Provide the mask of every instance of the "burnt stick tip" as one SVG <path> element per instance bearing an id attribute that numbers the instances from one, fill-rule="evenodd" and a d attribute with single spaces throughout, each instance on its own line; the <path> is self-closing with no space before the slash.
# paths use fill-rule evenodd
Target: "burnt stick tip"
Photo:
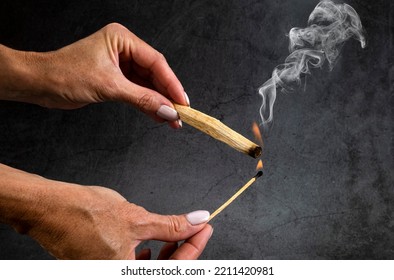
<path id="1" fill-rule="evenodd" d="M 248 151 L 248 153 L 251 157 L 256 158 L 260 157 L 262 153 L 262 148 L 260 146 L 256 146 L 252 148 Z"/>

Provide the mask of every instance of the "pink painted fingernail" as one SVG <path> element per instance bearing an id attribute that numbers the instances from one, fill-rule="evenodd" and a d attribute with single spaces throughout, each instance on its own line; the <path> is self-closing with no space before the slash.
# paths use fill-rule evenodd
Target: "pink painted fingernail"
<path id="1" fill-rule="evenodd" d="M 182 127 L 182 123 L 181 119 L 177 119 L 179 120 L 177 121 L 180 127 L 181 129 Z"/>
<path id="2" fill-rule="evenodd" d="M 165 105 L 160 106 L 160 107 L 156 113 L 158 116 L 166 120 L 171 121 L 177 121 L 179 118 L 177 111 L 170 107 L 166 105 Z"/>
<path id="3" fill-rule="evenodd" d="M 186 219 L 188 220 L 190 224 L 195 225 L 197 225 L 208 221 L 210 214 L 208 211 L 203 210 L 199 210 L 197 211 L 191 212 L 186 215 Z"/>

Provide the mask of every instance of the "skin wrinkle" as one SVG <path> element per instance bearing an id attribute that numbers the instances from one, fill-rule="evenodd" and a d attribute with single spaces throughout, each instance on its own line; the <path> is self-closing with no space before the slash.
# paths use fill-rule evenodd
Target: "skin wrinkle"
<path id="1" fill-rule="evenodd" d="M 169 223 L 168 231 L 169 229 L 168 235 L 171 236 L 172 234 L 172 232 L 178 233 L 182 233 L 185 232 L 186 228 L 185 230 L 184 224 L 182 224 L 179 220 L 174 217 L 176 216 L 168 216 L 168 225 Z"/>
<path id="2" fill-rule="evenodd" d="M 114 36 L 114 40 L 111 40 L 110 33 L 108 32 L 106 32 L 104 36 L 105 36 L 106 45 L 109 46 L 105 49 L 107 49 L 107 52 L 114 65 L 119 65 L 119 57 L 115 54 L 118 53 L 120 54 L 123 53 L 122 44 L 123 43 L 119 42 L 121 40 L 121 36 L 119 39 L 119 36 Z"/>
<path id="3" fill-rule="evenodd" d="M 138 97 L 137 102 L 136 100 L 137 106 L 138 108 L 143 111 L 149 111 L 149 109 L 155 107 L 154 104 L 154 100 L 151 94 L 150 93 L 146 93 Z"/>

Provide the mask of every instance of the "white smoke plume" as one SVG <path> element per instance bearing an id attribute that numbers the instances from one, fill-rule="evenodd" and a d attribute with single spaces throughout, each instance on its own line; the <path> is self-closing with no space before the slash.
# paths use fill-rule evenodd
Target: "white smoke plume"
<path id="1" fill-rule="evenodd" d="M 320 2 L 309 16 L 307 28 L 292 28 L 289 33 L 289 49 L 290 55 L 286 58 L 285 63 L 278 66 L 273 70 L 272 77 L 259 88 L 259 94 L 262 98 L 262 104 L 260 108 L 261 123 L 266 129 L 273 119 L 273 109 L 278 87 L 285 91 L 292 89 L 294 84 L 300 84 L 300 74 L 310 74 L 309 67 L 321 67 L 327 59 L 331 71 L 334 66 L 335 62 L 345 41 L 352 37 L 356 39 L 361 43 L 361 47 L 364 48 L 366 44 L 362 26 L 359 16 L 353 8 L 346 4 L 336 4 L 328 0 Z"/>

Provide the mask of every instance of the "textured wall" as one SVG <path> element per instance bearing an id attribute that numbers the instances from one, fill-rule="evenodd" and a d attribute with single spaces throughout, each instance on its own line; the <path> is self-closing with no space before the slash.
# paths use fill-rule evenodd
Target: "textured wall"
<path id="1" fill-rule="evenodd" d="M 210 259 L 394 259 L 394 128 L 393 5 L 390 0 L 364 1 L 347 1 L 359 14 L 367 33 L 367 49 L 362 49 L 354 39 L 346 43 L 334 71 L 314 69 L 312 76 L 307 77 L 306 85 L 291 93 L 279 94 L 276 102 L 274 126 L 266 137 L 264 150 L 265 174 L 258 182 L 213 221 L 214 235 L 201 258 Z M 53 50 L 88 35 L 110 22 L 120 22 L 164 54 L 187 90 L 193 107 L 218 118 L 251 139 L 251 123 L 258 120 L 259 97 L 256 89 L 270 77 L 273 68 L 288 56 L 286 33 L 294 26 L 304 27 L 310 13 L 319 1 L 305 0 L 267 1 L 260 0 L 230 1 L 109 1 L 34 1 L 2 0 L 0 4 L 0 43 L 19 49 L 41 51 Z M 133 202 L 155 212 L 166 214 L 179 214 L 198 209 L 214 210 L 254 174 L 255 160 L 237 152 L 186 125 L 179 131 L 174 131 L 165 125 L 155 123 L 133 108 L 115 103 L 99 104 L 72 111 L 49 110 L 33 105 L 0 101 L 0 162 L 47 177 L 76 183 L 101 185 L 113 188 Z M 6 226 L 0 224 L 0 259 L 42 259 L 51 258 L 41 247 L 28 237 L 19 235 Z M 144 245 L 158 246 L 156 241 Z"/>

